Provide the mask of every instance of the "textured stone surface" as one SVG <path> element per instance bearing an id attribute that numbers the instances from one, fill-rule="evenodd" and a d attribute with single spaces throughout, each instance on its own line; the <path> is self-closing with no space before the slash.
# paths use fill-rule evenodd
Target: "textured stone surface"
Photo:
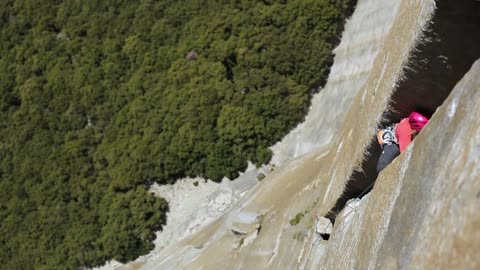
<path id="1" fill-rule="evenodd" d="M 274 152 L 273 163 L 280 164 L 310 152 L 319 146 L 326 145 L 334 140 L 335 135 L 341 127 L 347 112 L 354 98 L 362 88 L 369 75 L 376 56 L 383 45 L 384 40 L 390 29 L 398 11 L 401 1 L 375 0 L 359 0 L 354 13 L 347 22 L 339 45 L 334 51 L 335 56 L 333 65 L 331 69 L 327 83 L 319 93 L 313 97 L 312 104 L 304 122 L 298 126 L 281 141 L 272 148 Z"/>
<path id="2" fill-rule="evenodd" d="M 333 226 L 331 221 L 328 219 L 324 217 L 318 217 L 316 221 L 316 233 L 321 234 L 331 234 Z"/>

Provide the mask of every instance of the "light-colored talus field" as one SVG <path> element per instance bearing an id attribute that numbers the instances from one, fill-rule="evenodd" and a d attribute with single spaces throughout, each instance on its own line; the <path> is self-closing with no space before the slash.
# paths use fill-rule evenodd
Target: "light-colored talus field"
<path id="1" fill-rule="evenodd" d="M 479 38 L 467 37 L 448 46 L 449 39 L 442 35 L 446 30 L 456 37 L 460 9 L 451 11 L 451 6 L 430 0 L 371 0 L 358 2 L 357 8 L 347 24 L 326 86 L 315 98 L 305 122 L 274 147 L 277 169 L 249 191 L 224 214 L 193 235 L 148 256 L 148 260 L 129 264 L 124 268 L 160 269 L 480 269 L 480 213 L 477 209 L 480 204 L 480 67 L 480 60 L 473 63 L 478 54 L 470 45 Z M 368 170 L 379 148 L 373 141 L 380 123 L 393 122 L 407 108 L 422 105 L 423 100 L 429 110 L 439 105 L 427 126 L 397 159 L 377 176 Z M 337 215 L 329 240 L 324 240 L 317 232 L 316 217 L 330 214 L 342 197 L 346 200 L 359 195 L 348 188 L 357 185 L 357 192 L 369 185 L 355 183 L 363 173 L 365 179 L 376 182 L 371 192 L 356 203 L 353 210 L 349 206 Z M 426 87 L 442 80 L 449 88 L 438 104 L 442 92 Z M 465 16 L 467 22 L 475 24 L 458 29 L 475 29 L 478 19 L 475 12 Z M 466 13 L 474 1 L 453 2 L 464 5 Z M 435 40 L 440 40 L 441 53 L 437 53 Z M 446 64 L 440 68 L 435 66 L 438 61 Z"/>

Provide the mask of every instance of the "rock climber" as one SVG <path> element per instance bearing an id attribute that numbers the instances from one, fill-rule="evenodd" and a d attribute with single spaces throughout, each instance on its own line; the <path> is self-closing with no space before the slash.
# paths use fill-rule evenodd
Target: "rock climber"
<path id="1" fill-rule="evenodd" d="M 423 128 L 428 123 L 429 119 L 423 115 L 417 112 L 412 112 L 407 118 L 403 118 L 400 122 L 379 131 L 377 138 L 379 143 L 383 150 L 381 155 L 378 161 L 376 169 L 378 173 L 391 163 L 395 157 L 405 150 L 408 145 Z"/>

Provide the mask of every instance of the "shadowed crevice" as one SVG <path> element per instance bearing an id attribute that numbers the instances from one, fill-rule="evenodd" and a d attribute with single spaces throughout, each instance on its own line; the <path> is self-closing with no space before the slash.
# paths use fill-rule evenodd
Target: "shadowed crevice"
<path id="1" fill-rule="evenodd" d="M 391 98 L 391 110 L 384 113 L 380 128 L 396 123 L 402 118 L 407 116 L 411 111 L 418 111 L 426 116 L 431 117 L 448 96 L 455 85 L 470 68 L 474 61 L 480 57 L 480 35 L 478 31 L 480 27 L 480 2 L 468 0 L 458 1 L 438 1 L 436 13 L 429 27 L 424 33 L 423 42 L 419 44 L 410 57 L 410 63 L 405 72 L 405 79 L 401 81 Z M 344 207 L 348 200 L 366 195 L 372 189 L 378 175 L 375 169 L 377 162 L 382 150 L 374 137 L 368 148 L 368 153 L 361 166 L 362 170 L 354 172 L 348 182 L 342 195 L 326 216 L 333 224 L 337 215 Z"/>

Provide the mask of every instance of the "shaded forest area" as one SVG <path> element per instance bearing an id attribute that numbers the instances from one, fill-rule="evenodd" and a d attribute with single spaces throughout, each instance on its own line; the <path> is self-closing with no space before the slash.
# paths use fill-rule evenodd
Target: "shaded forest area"
<path id="1" fill-rule="evenodd" d="M 248 159 L 258 165 L 269 161 L 272 152 L 267 148 L 279 140 L 305 116 L 313 90 L 327 77 L 332 50 L 349 1 L 312 0 L 216 1 L 199 0 L 127 1 L 68 1 L 2 0 L 0 6 L 0 254 L 3 269 L 76 269 L 82 266 L 95 266 L 113 258 L 123 262 L 134 259 L 152 249 L 156 231 L 162 228 L 168 208 L 166 201 L 148 194 L 148 185 L 155 181 L 165 185 L 185 176 L 201 176 L 218 181 L 225 176 L 232 179 L 246 168 Z"/>

